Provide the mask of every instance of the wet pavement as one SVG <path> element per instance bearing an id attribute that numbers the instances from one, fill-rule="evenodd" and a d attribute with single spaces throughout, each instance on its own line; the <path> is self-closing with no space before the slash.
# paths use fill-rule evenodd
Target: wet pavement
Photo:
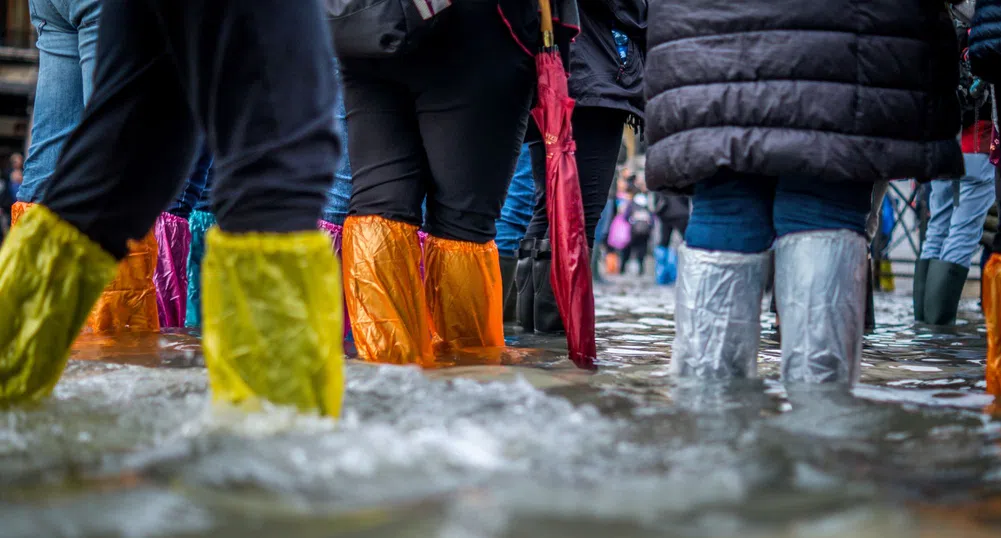
<path id="1" fill-rule="evenodd" d="M 850 394 L 778 384 L 780 358 L 772 317 L 766 316 L 759 380 L 707 385 L 672 381 L 668 366 L 673 329 L 673 289 L 620 282 L 598 287 L 599 372 L 576 371 L 560 351 L 560 339 L 514 335 L 509 349 L 484 356 L 456 356 L 438 371 L 349 363 L 345 416 L 339 424 L 274 408 L 251 413 L 211 405 L 196 336 L 182 333 L 81 340 L 54 398 L 34 409 L 0 412 L 0 537 L 213 536 L 502 538 L 526 536 L 567 537 L 739 536 L 826 537 L 1000 536 L 1001 532 L 1001 419 L 985 415 L 983 321 L 975 301 L 964 302 L 959 326 L 944 331 L 912 325 L 909 296 L 885 295 L 877 297 L 877 331 L 866 340 L 862 385 Z"/>

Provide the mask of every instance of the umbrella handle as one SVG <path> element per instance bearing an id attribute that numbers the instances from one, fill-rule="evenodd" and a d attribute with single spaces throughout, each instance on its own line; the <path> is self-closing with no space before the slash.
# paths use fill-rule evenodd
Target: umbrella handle
<path id="1" fill-rule="evenodd" d="M 554 46 L 554 37 L 552 12 L 550 0 L 539 0 L 540 14 L 541 21 L 540 19 L 543 41 L 543 46 L 546 48 L 550 48 Z"/>

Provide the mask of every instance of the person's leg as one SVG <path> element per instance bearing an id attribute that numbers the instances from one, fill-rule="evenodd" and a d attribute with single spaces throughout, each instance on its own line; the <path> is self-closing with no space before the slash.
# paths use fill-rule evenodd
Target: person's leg
<path id="1" fill-rule="evenodd" d="M 953 181 L 945 180 L 938 180 L 930 183 L 929 207 L 930 211 L 930 216 L 924 241 L 922 245 L 920 259 L 940 259 L 944 243 L 949 234 L 954 204 L 954 194 Z"/>
<path id="2" fill-rule="evenodd" d="M 548 236 L 548 222 L 545 211 L 545 179 L 546 151 L 541 139 L 541 135 L 534 120 L 530 120 L 526 129 L 525 144 L 528 149 L 532 179 L 534 184 L 534 195 L 532 203 L 531 217 L 525 233 L 525 237 L 519 247 L 519 257 L 516 267 L 515 277 L 516 303 L 516 314 L 518 325 L 524 330 L 530 332 L 535 331 L 535 298 L 536 292 L 534 284 L 533 268 L 538 250 L 537 246 Z"/>
<path id="3" fill-rule="evenodd" d="M 929 215 L 922 239 L 920 256 L 916 263 L 914 272 L 913 295 L 915 320 L 919 322 L 927 322 L 927 316 L 925 312 L 928 270 L 932 260 L 940 259 L 943 245 L 948 236 L 954 204 L 954 182 L 950 180 L 938 180 L 921 187 L 927 193 L 928 199 L 927 205 Z"/>
<path id="4" fill-rule="evenodd" d="M 335 174 L 334 182 L 328 193 L 327 203 L 323 211 L 322 219 L 337 227 L 342 227 L 346 218 L 350 202 L 352 186 L 352 176 L 350 160 L 346 152 L 341 155 L 340 164 Z M 346 111 L 343 98 L 343 94 L 339 94 L 335 110 L 335 118 L 338 131 L 346 145 L 347 135 L 347 124 Z M 335 58 L 333 59 L 338 75 L 338 81 L 340 84 L 340 70 Z"/>
<path id="5" fill-rule="evenodd" d="M 638 275 L 642 277 L 645 273 L 645 261 L 648 254 L 648 249 L 650 238 L 649 236 L 641 236 L 635 239 L 630 249 L 637 260 L 638 264 Z"/>
<path id="6" fill-rule="evenodd" d="M 622 142 L 623 130 L 628 114 L 620 110 L 592 107 L 577 107 L 572 118 L 572 124 L 576 147 L 575 153 L 582 195 L 586 233 L 589 247 L 593 249 L 597 225 L 608 198 L 608 193 L 615 175 L 617 159 Z"/>
<path id="7" fill-rule="evenodd" d="M 517 161 L 516 167 L 509 186 L 501 213 L 496 223 L 497 232 L 495 240 L 501 257 L 513 258 L 517 256 L 517 251 L 521 241 L 525 236 L 530 222 L 532 218 L 535 195 L 535 186 L 532 171 L 531 158 L 528 145 L 523 145 Z"/>
<path id="8" fill-rule="evenodd" d="M 211 152 L 208 147 L 203 145 L 201 152 L 181 191 L 167 211 L 160 214 L 154 226 L 154 233 L 158 248 L 156 268 L 152 277 L 155 285 L 160 327 L 184 327 L 186 322 L 191 276 L 188 265 L 192 240 L 190 219 L 195 207 L 206 191 L 207 182 L 213 159 Z M 199 245 L 204 245 L 204 234 L 199 241 Z M 196 278 L 200 287 L 200 273 Z M 198 272 L 200 272 L 200 256 L 198 262 Z"/>
<path id="9" fill-rule="evenodd" d="M 716 378 L 755 377 L 760 336 L 760 308 L 770 263 L 769 249 L 773 240 L 772 212 L 776 179 L 763 176 L 729 173 L 722 173 L 696 184 L 691 222 L 685 234 L 686 245 L 680 250 L 675 311 L 677 332 L 672 353 L 672 369 L 677 376 Z"/>
<path id="10" fill-rule="evenodd" d="M 368 361 L 407 364 L 422 364 L 432 360 L 430 332 L 420 269 L 423 257 L 417 234 L 422 221 L 421 203 L 425 196 L 425 180 L 429 175 L 412 98 L 406 87 L 379 75 L 396 69 L 393 63 L 345 60 L 342 65 L 347 117 L 349 158 L 353 169 L 353 189 L 348 216 L 344 224 L 343 251 L 346 297 L 355 342 L 360 357 Z"/>
<path id="11" fill-rule="evenodd" d="M 79 33 L 52 0 L 30 0 L 29 5 L 32 22 L 38 36 L 39 66 L 34 105 L 31 142 L 24 165 L 22 184 L 17 193 L 18 201 L 22 203 L 37 203 L 41 192 L 41 188 L 53 173 L 63 145 L 80 120 L 84 107 L 84 78 L 81 65 Z"/>
<path id="12" fill-rule="evenodd" d="M 531 157 L 528 145 L 523 145 L 507 194 L 500 216 L 496 223 L 497 231 L 495 242 L 497 243 L 500 259 L 504 301 L 504 322 L 517 321 L 517 306 L 518 294 L 515 285 L 520 246 L 527 232 L 528 225 L 532 218 L 533 205 L 535 197 L 535 187 L 532 172 Z"/>
<path id="13" fill-rule="evenodd" d="M 327 237 L 316 228 L 341 150 L 332 113 L 338 91 L 331 62 L 330 35 L 317 2 L 291 3 L 281 0 L 215 0 L 149 0 L 156 6 L 160 25 L 169 37 L 175 61 L 182 73 L 191 106 L 215 157 L 211 204 L 219 225 L 209 230 L 203 270 L 203 344 L 214 399 L 237 402 L 260 399 L 334 416 L 339 413 L 343 392 L 342 332 L 331 327 L 341 327 L 340 275 Z"/>
<path id="14" fill-rule="evenodd" d="M 619 274 L 624 276 L 627 272 L 627 265 L 631 258 L 632 250 L 631 245 L 627 245 L 625 248 L 621 249 L 619 254 L 620 260 Z"/>
<path id="15" fill-rule="evenodd" d="M 774 211 L 775 230 L 779 238 L 775 245 L 775 288 L 778 310 L 782 318 L 783 379 L 788 382 L 823 383 L 855 383 L 859 377 L 866 308 L 868 273 L 866 222 L 871 207 L 873 186 L 869 181 L 830 183 L 802 177 L 782 177 L 777 188 Z"/>
<path id="16" fill-rule="evenodd" d="M 105 2 L 94 94 L 78 129 L 70 136 L 55 171 L 38 194 L 39 205 L 25 213 L 24 220 L 0 252 L 0 311 L 11 318 L 0 323 L 0 352 L 14 368 L 3 382 L 0 397 L 5 402 L 36 400 L 50 393 L 65 364 L 69 348 L 91 308 L 115 270 L 115 258 L 122 259 L 128 252 L 128 240 L 146 236 L 158 212 L 167 205 L 192 160 L 198 132 L 174 66 L 165 53 L 168 47 L 146 3 L 122 0 Z"/>
<path id="17" fill-rule="evenodd" d="M 213 160 L 212 154 L 208 147 L 204 146 L 180 193 L 168 210 L 172 214 L 183 219 L 187 220 L 205 193 Z"/>
<path id="18" fill-rule="evenodd" d="M 994 166 L 990 163 L 987 155 L 975 154 L 967 154 L 964 158 L 966 165 L 966 175 L 959 183 L 959 203 L 951 212 L 948 234 L 943 243 L 938 259 L 953 264 L 969 267 L 980 242 L 988 212 L 996 200 L 994 189 Z"/>
<path id="19" fill-rule="evenodd" d="M 936 325 L 950 325 L 954 323 L 958 312 L 958 308 L 968 276 L 972 259 L 979 245 L 988 211 L 996 199 L 994 189 L 994 168 L 987 155 L 965 154 L 966 175 L 959 183 L 958 204 L 953 203 L 948 233 L 942 244 L 939 258 L 929 262 L 924 301 L 925 322 Z"/>
<path id="20" fill-rule="evenodd" d="M 448 20 L 451 29 L 442 28 L 421 53 L 424 60 L 413 66 L 410 76 L 415 89 L 420 130 L 433 180 L 427 199 L 426 297 L 436 338 L 446 346 L 503 346 L 503 300 L 497 248 L 493 242 L 495 225 L 524 140 L 535 77 L 532 59 L 511 38 L 508 30 L 489 3 L 456 3 Z"/>

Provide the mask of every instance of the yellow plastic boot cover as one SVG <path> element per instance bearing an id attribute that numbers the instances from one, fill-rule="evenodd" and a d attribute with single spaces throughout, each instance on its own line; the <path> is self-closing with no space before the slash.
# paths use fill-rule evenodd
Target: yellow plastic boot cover
<path id="1" fill-rule="evenodd" d="M 435 346 L 447 349 L 477 347 L 504 347 L 503 320 L 503 289 L 500 271 L 498 251 L 494 242 L 480 244 L 442 239 L 430 236 L 427 243 L 425 288 L 426 298 L 431 317 Z"/>
<path id="2" fill-rule="evenodd" d="M 416 226 L 375 216 L 347 217 L 344 227 L 342 247 L 342 258 L 345 265 L 345 291 L 355 344 L 361 359 L 382 363 L 431 365 L 433 361 L 427 306 L 424 299 L 423 286 L 419 268 L 422 257 Z"/>
<path id="3" fill-rule="evenodd" d="M 116 260 L 73 226 L 60 219 L 45 207 L 34 206 L 23 214 L 0 251 L 0 404 L 12 404 L 39 400 L 51 393 L 65 366 L 70 349 L 94 303 L 115 273 Z"/>
<path id="4" fill-rule="evenodd" d="M 986 321 L 988 349 L 987 347 L 986 374 L 987 391 L 996 396 L 1001 397 L 1001 254 L 996 253 L 991 255 L 984 270 L 982 303 Z"/>
<path id="5" fill-rule="evenodd" d="M 344 391 L 342 317 L 339 268 L 328 237 L 320 231 L 282 234 L 228 234 L 212 227 L 207 234 L 207 247 L 202 276 L 203 346 L 213 396 L 216 400 L 254 403 L 259 399 L 335 417 L 339 415 Z"/>
<path id="6" fill-rule="evenodd" d="M 157 263 L 158 247 L 152 229 L 142 240 L 129 242 L 129 252 L 126 258 L 119 263 L 115 277 L 102 294 L 87 321 L 86 328 L 97 333 L 104 333 L 124 331 L 138 332 L 157 331 L 159 327 L 155 285 L 153 278 Z"/>
<path id="7" fill-rule="evenodd" d="M 130 252 L 126 259 L 120 262 L 114 279 L 103 293 L 86 321 L 86 329 L 91 332 L 104 333 L 126 330 L 141 332 L 159 330 L 159 324 L 153 276 L 157 261 L 157 245 L 152 231 L 141 241 L 129 241 Z M 12 226 L 18 223 L 27 210 L 36 205 L 19 201 L 12 208 Z"/>

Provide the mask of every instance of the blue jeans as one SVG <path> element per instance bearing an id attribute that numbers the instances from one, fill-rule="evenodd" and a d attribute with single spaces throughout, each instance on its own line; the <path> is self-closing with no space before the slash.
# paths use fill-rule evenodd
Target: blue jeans
<path id="1" fill-rule="evenodd" d="M 85 105 L 92 93 L 100 9 L 100 0 L 28 0 L 32 23 L 38 35 L 39 67 L 30 145 L 24 165 L 23 183 L 17 194 L 19 202 L 38 202 L 41 194 L 40 187 L 53 173 L 64 143 L 80 121 Z"/>
<path id="2" fill-rule="evenodd" d="M 871 202 L 873 184 L 868 182 L 825 182 L 803 177 L 788 177 L 778 178 L 726 172 L 696 184 L 692 202 L 693 208 L 685 239 L 687 245 L 697 249 L 746 253 L 760 253 L 768 250 L 776 239 L 792 233 L 825 230 L 846 229 L 864 235 Z"/>
<path id="3" fill-rule="evenodd" d="M 342 151 L 340 164 L 335 174 L 334 182 L 329 191 L 327 201 L 322 214 L 323 220 L 339 225 L 343 225 L 348 210 L 352 189 L 352 172 L 346 149 L 348 144 L 347 137 L 346 112 L 342 92 L 339 91 L 335 108 L 336 128 L 341 137 L 343 151 Z M 338 81 L 340 81 L 340 72 L 335 59 L 335 66 L 337 67 Z"/>
<path id="4" fill-rule="evenodd" d="M 532 217 L 535 198 L 534 192 L 535 188 L 531 164 L 531 157 L 527 143 L 522 148 L 500 217 L 496 222 L 497 234 L 495 239 L 500 255 L 510 257 L 516 257 L 520 242 L 524 237 Z"/>
<path id="5" fill-rule="evenodd" d="M 178 198 L 168 210 L 169 213 L 188 219 L 193 210 L 210 211 L 209 202 L 209 188 L 211 184 L 213 157 L 207 145 L 202 151 Z"/>
<path id="6" fill-rule="evenodd" d="M 990 164 L 988 156 L 981 154 L 964 154 L 966 174 L 959 182 L 959 203 L 955 204 L 954 181 L 935 181 L 931 183 L 930 206 L 931 218 L 928 224 L 926 239 L 921 251 L 921 259 L 936 259 L 955 264 L 969 267 L 982 236 L 984 223 L 989 209 L 996 199 L 994 188 L 994 166 Z"/>

